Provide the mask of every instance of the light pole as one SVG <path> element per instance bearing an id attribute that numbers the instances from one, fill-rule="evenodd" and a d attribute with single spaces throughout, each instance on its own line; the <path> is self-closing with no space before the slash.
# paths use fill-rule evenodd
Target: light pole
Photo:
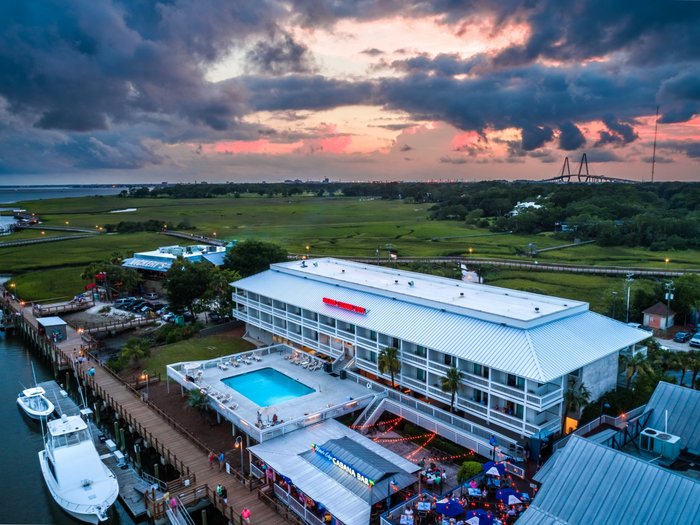
<path id="1" fill-rule="evenodd" d="M 387 487 L 387 498 L 386 503 L 387 511 L 389 511 L 391 502 L 391 492 L 392 486 L 395 486 L 395 482 L 396 483 L 394 479 L 390 479 L 388 484 Z"/>
<path id="2" fill-rule="evenodd" d="M 306 247 L 305 245 L 307 260 L 309 257 L 310 247 L 311 246 L 307 244 Z"/>
<path id="3" fill-rule="evenodd" d="M 141 378 L 143 380 L 145 380 L 145 400 L 148 400 L 149 396 L 149 378 L 147 370 L 143 370 Z"/>
<path id="4" fill-rule="evenodd" d="M 616 312 L 616 305 L 618 292 L 616 291 L 612 291 L 613 300 L 612 309 L 612 318 L 615 319 L 617 318 L 615 316 Z"/>
<path id="5" fill-rule="evenodd" d="M 469 259 L 473 258 L 472 257 L 473 249 L 472 247 L 469 247 L 468 250 L 469 255 Z"/>
<path id="6" fill-rule="evenodd" d="M 668 269 L 668 265 L 670 261 L 670 260 L 667 256 L 664 260 L 665 264 L 665 271 L 669 270 Z"/>
<path id="7" fill-rule="evenodd" d="M 633 277 L 633 273 L 628 273 L 625 281 L 627 286 L 626 297 L 626 323 L 629 323 L 629 317 L 630 299 L 631 287 L 634 280 Z"/>
<path id="8" fill-rule="evenodd" d="M 241 473 L 244 477 L 245 476 L 243 459 L 243 440 L 241 435 L 237 436 L 236 435 L 234 447 L 240 450 L 240 465 Z"/>
<path id="9" fill-rule="evenodd" d="M 670 308 L 670 303 L 674 297 L 675 285 L 673 281 L 668 281 L 664 284 L 665 292 L 666 290 L 665 297 L 667 303 L 666 318 L 664 331 L 665 335 L 668 331 L 668 327 Z"/>

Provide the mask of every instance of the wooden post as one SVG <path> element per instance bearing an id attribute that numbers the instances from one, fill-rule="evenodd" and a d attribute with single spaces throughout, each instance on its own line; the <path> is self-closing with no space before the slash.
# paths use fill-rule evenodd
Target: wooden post
<path id="1" fill-rule="evenodd" d="M 156 479 L 160 479 L 159 472 L 159 464 L 157 463 L 155 463 L 153 467 L 154 469 L 154 476 Z"/>
<path id="2" fill-rule="evenodd" d="M 101 404 L 99 400 L 97 400 L 94 405 L 95 409 L 95 422 L 98 427 L 99 427 L 100 423 L 100 408 Z"/>
<path id="3" fill-rule="evenodd" d="M 126 448 L 125 431 L 123 428 L 120 428 L 120 433 L 121 447 L 122 452 L 126 452 Z"/>
<path id="4" fill-rule="evenodd" d="M 202 521 L 202 525 L 207 525 L 207 514 L 206 509 L 202 509 L 201 514 Z"/>
<path id="5" fill-rule="evenodd" d="M 117 442 L 118 443 L 120 438 L 119 429 L 119 422 L 115 420 L 114 423 L 114 433 L 115 439 Z"/>

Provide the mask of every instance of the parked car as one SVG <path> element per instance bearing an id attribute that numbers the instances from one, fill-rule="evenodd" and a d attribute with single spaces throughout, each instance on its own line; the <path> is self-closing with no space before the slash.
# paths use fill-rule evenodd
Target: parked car
<path id="1" fill-rule="evenodd" d="M 161 316 L 161 318 L 163 321 L 170 322 L 174 322 L 176 316 L 172 313 L 165 313 L 165 314 Z"/>
<path id="2" fill-rule="evenodd" d="M 689 344 L 690 346 L 695 347 L 700 347 L 700 333 L 697 333 L 690 339 Z"/>
<path id="3" fill-rule="evenodd" d="M 218 323 L 222 321 L 222 319 L 220 315 L 216 312 L 209 312 L 208 314 L 209 320 L 215 323 Z"/>
<path id="4" fill-rule="evenodd" d="M 694 334 L 691 332 L 678 331 L 674 336 L 673 341 L 676 342 L 683 343 L 687 342 L 692 338 Z"/>
<path id="5" fill-rule="evenodd" d="M 143 294 L 143 298 L 149 300 L 156 300 L 160 297 L 159 296 L 156 292 L 148 292 Z"/>
<path id="6" fill-rule="evenodd" d="M 138 300 L 134 297 L 128 297 L 124 298 L 121 298 L 117 299 L 114 303 L 114 307 L 117 308 L 122 308 L 131 304 L 132 303 L 137 301 Z"/>

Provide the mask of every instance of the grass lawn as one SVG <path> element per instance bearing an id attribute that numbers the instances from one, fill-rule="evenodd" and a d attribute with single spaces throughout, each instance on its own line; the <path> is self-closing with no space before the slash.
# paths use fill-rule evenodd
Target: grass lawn
<path id="1" fill-rule="evenodd" d="M 73 298 L 77 294 L 83 291 L 86 282 L 79 278 L 83 267 L 63 267 L 22 274 L 12 279 L 16 286 L 16 292 L 19 297 L 35 301 L 59 302 Z"/>
<path id="2" fill-rule="evenodd" d="M 254 349 L 254 345 L 242 339 L 228 335 L 217 335 L 205 337 L 195 337 L 169 345 L 153 348 L 150 357 L 141 362 L 141 368 L 153 373 L 160 373 L 165 379 L 167 364 L 183 361 L 194 361 L 210 359 L 225 355 L 238 353 Z"/>

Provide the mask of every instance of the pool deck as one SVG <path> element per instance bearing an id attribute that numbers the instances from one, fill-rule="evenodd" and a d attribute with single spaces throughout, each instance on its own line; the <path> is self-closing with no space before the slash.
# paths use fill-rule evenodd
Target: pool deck
<path id="1" fill-rule="evenodd" d="M 330 417 L 334 418 L 366 406 L 373 400 L 376 393 L 350 380 L 343 380 L 320 369 L 311 371 L 283 357 L 293 350 L 282 345 L 206 361 L 176 363 L 167 366 L 168 376 L 186 389 L 198 388 L 207 390 L 212 408 L 239 428 L 259 442 L 317 422 Z M 266 368 L 272 368 L 311 388 L 314 392 L 267 407 L 261 407 L 240 393 L 224 384 L 221 380 Z M 243 363 L 236 367 L 229 364 L 231 360 L 252 355 L 260 356 L 260 360 L 249 359 L 249 364 Z M 194 383 L 185 379 L 185 373 L 196 378 Z"/>

